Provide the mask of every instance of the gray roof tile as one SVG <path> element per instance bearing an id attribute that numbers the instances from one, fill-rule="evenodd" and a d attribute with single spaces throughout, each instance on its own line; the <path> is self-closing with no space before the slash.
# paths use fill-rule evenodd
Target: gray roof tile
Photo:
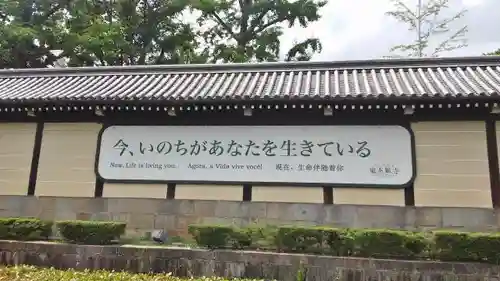
<path id="1" fill-rule="evenodd" d="M 119 100 L 125 101 L 130 100 L 204 101 L 219 100 L 256 100 L 325 99 L 339 100 L 346 99 L 386 99 L 403 100 L 488 97 L 497 98 L 500 92 L 500 58 L 483 57 L 477 58 L 428 59 L 412 60 L 388 60 L 356 62 L 324 63 L 287 63 L 214 65 L 153 66 L 145 67 L 110 67 L 50 69 L 0 70 L 0 102 L 61 100 L 72 101 L 100 100 L 104 101 Z"/>

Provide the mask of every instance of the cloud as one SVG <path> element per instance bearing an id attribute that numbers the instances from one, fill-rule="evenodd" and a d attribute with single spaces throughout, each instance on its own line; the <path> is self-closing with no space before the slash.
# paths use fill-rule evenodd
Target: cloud
<path id="1" fill-rule="evenodd" d="M 322 17 L 320 21 L 313 23 L 307 28 L 300 28 L 296 27 L 287 29 L 281 39 L 283 52 L 287 50 L 292 46 L 294 41 L 299 41 L 309 37 L 317 37 L 321 39 L 324 49 L 322 53 L 315 56 L 313 60 L 343 60 L 379 58 L 389 54 L 389 49 L 394 45 L 413 42 L 415 34 L 407 30 L 406 26 L 385 15 L 385 12 L 392 8 L 390 0 L 330 0 L 322 10 Z M 469 43 L 468 47 L 443 54 L 443 56 L 463 56 L 480 55 L 500 48 L 500 33 L 497 28 L 500 24 L 500 0 L 450 0 L 450 14 L 464 8 L 468 10 L 465 16 L 454 24 L 459 27 L 465 25 L 469 27 L 468 35 Z M 409 4 L 416 1 L 418 0 L 407 0 Z M 438 44 L 438 40 L 430 43 Z"/>

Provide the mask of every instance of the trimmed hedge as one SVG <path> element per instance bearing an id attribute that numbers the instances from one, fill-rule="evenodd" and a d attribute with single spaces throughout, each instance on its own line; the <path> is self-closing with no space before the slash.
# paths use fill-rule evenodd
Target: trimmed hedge
<path id="1" fill-rule="evenodd" d="M 280 251 L 299 253 L 324 254 L 328 254 L 340 256 L 346 256 L 351 254 L 352 246 L 347 243 L 349 239 L 348 232 L 341 229 L 320 227 L 297 227 L 285 226 L 283 227 L 279 227 L 276 236 L 276 248 Z"/>
<path id="2" fill-rule="evenodd" d="M 224 248 L 229 249 L 264 249 L 271 250 L 276 248 L 275 244 L 277 228 L 269 227 L 260 227 L 238 228 L 229 226 L 211 225 L 190 225 L 187 231 L 191 234 L 198 245 L 212 249 L 220 249 Z"/>
<path id="3" fill-rule="evenodd" d="M 353 248 L 352 253 L 356 256 L 380 258 L 396 258 L 415 259 L 415 258 L 427 256 L 431 241 L 428 236 L 416 232 L 392 230 L 385 230 L 367 229 L 365 230 L 361 230 L 351 231 L 353 238 Z"/>
<path id="4" fill-rule="evenodd" d="M 62 221 L 56 222 L 56 226 L 60 234 L 64 240 L 70 243 L 81 244 L 102 245 L 111 244 L 117 240 L 125 233 L 126 223 L 118 222 L 90 221 L 82 221 L 75 220 L 71 221 Z"/>
<path id="5" fill-rule="evenodd" d="M 119 222 L 85 221 L 73 220 L 75 221 L 60 221 L 55 223 L 60 234 L 65 241 L 72 243 L 102 245 L 110 244 L 119 239 L 125 232 L 126 224 Z M 23 241 L 32 240 L 48 240 L 52 235 L 52 229 L 55 222 L 42 220 L 35 218 L 0 218 L 0 240 L 19 240 Z"/>
<path id="6" fill-rule="evenodd" d="M 0 239 L 11 240 L 9 239 L 22 240 L 45 240 L 49 238 L 52 234 L 52 230 L 53 222 L 49 221 L 46 221 L 34 218 L 0 218 Z"/>
<path id="7" fill-rule="evenodd" d="M 441 260 L 450 261 L 458 260 L 459 261 L 468 261 L 485 262 L 495 264 L 499 264 L 500 260 L 500 233 L 469 233 L 463 232 L 437 231 L 433 233 L 434 241 L 433 258 Z"/>
<path id="8" fill-rule="evenodd" d="M 229 226 L 207 225 L 190 225 L 188 228 L 188 232 L 192 235 L 198 245 L 213 249 L 220 248 L 232 247 L 234 243 L 230 240 L 236 235 L 237 231 L 236 229 Z"/>
<path id="9" fill-rule="evenodd" d="M 264 234 L 266 228 L 239 228 L 228 226 L 190 225 L 189 231 L 200 246 L 212 249 L 220 248 L 239 249 L 259 249 L 257 242 L 263 239 L 269 243 L 267 249 L 272 249 L 281 252 L 343 256 L 351 256 L 381 258 L 412 259 L 429 259 L 449 261 L 483 262 L 495 264 L 500 264 L 500 233 L 472 233 L 445 231 L 425 232 L 418 232 L 398 230 L 370 229 L 346 229 L 323 227 L 305 227 L 283 226 L 277 228 Z"/>

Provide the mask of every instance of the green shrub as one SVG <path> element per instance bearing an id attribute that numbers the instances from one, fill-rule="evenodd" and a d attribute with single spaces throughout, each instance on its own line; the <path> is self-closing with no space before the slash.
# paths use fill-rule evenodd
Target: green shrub
<path id="1" fill-rule="evenodd" d="M 346 236 L 350 231 L 332 228 L 318 227 L 279 227 L 278 229 L 276 241 L 277 247 L 280 251 L 304 253 L 324 254 L 343 255 L 348 255 L 351 250 L 350 238 Z"/>
<path id="2" fill-rule="evenodd" d="M 341 229 L 326 227 L 281 226 L 276 228 L 268 227 L 259 227 L 237 228 L 229 226 L 199 225 L 193 225 L 188 228 L 198 245 L 214 249 L 220 248 L 277 250 L 283 252 L 318 254 L 341 256 L 352 256 L 382 258 L 417 259 L 429 259 L 452 261 L 466 261 L 485 262 L 495 264 L 500 264 L 500 233 L 467 233 L 447 231 L 439 231 L 431 233 L 417 232 L 398 230 L 370 229 Z"/>
<path id="3" fill-rule="evenodd" d="M 470 241 L 468 239 L 468 233 L 447 231 L 437 231 L 433 232 L 432 257 L 442 260 L 465 260 L 468 258 L 467 249 L 470 245 Z"/>
<path id="4" fill-rule="evenodd" d="M 384 230 L 368 229 L 364 230 L 360 229 L 352 232 L 353 238 L 353 254 L 357 256 L 383 258 L 399 258 L 412 259 L 426 255 L 428 251 L 429 241 L 424 234 L 406 231 L 392 230 Z"/>
<path id="5" fill-rule="evenodd" d="M 198 280 L 209 281 L 238 281 L 256 281 L 258 280 L 214 277 L 198 277 L 187 278 L 175 277 L 168 273 L 166 274 L 137 274 L 125 272 L 116 272 L 100 270 L 94 271 L 87 270 L 79 271 L 71 269 L 69 270 L 60 270 L 52 268 L 38 268 L 30 266 L 17 266 L 15 267 L 4 267 L 0 268 L 0 280 L 34 281 L 58 280 L 65 281 L 121 281 L 125 280 L 146 281 L 194 281 Z"/>
<path id="6" fill-rule="evenodd" d="M 125 232 L 126 224 L 121 222 L 84 221 L 62 221 L 56 222 L 56 226 L 60 234 L 66 242 L 81 244 L 103 245 L 110 244 L 120 238 Z"/>
<path id="7" fill-rule="evenodd" d="M 277 246 L 281 251 L 302 253 L 325 254 L 340 256 L 349 256 L 353 255 L 367 257 L 390 258 L 398 257 L 411 258 L 420 257 L 428 253 L 429 240 L 424 235 L 417 233 L 403 231 L 387 230 L 340 229 L 321 227 L 280 227 L 278 231 L 277 240 Z"/>
<path id="8" fill-rule="evenodd" d="M 432 257 L 436 259 L 450 261 L 463 261 L 486 262 L 496 264 L 500 263 L 500 234 L 496 233 L 470 233 L 446 231 L 437 231 L 432 234 L 434 240 L 432 252 Z"/>
<path id="9" fill-rule="evenodd" d="M 46 240 L 51 236 L 53 223 L 49 221 L 46 221 L 34 218 L 0 218 L 0 239 L 32 240 Z"/>
<path id="10" fill-rule="evenodd" d="M 228 233 L 229 235 L 226 247 L 233 249 L 250 249 L 252 246 L 254 237 L 253 236 L 253 230 L 249 228 L 237 228 L 233 227 L 231 232 Z"/>
<path id="11" fill-rule="evenodd" d="M 231 226 L 211 225 L 190 225 L 187 230 L 191 234 L 198 245 L 212 249 L 224 248 L 227 249 L 274 249 L 276 228 L 262 227 L 255 227 L 240 228 Z"/>
<path id="12" fill-rule="evenodd" d="M 276 246 L 277 244 L 276 239 L 278 231 L 278 228 L 273 226 L 261 226 L 253 225 L 246 228 L 238 229 L 245 233 L 250 240 L 245 247 L 240 247 L 243 248 L 257 250 L 276 250 Z"/>
<path id="13" fill-rule="evenodd" d="M 234 238 L 236 236 L 234 227 L 230 226 L 210 225 L 190 225 L 188 228 L 188 232 L 192 235 L 198 245 L 206 247 L 211 249 L 224 248 L 230 248 Z M 242 234 L 240 239 L 245 239 Z"/>
<path id="14" fill-rule="evenodd" d="M 470 244 L 471 246 L 468 251 L 473 261 L 480 262 L 485 262 L 493 264 L 500 264 L 500 233 L 470 233 L 469 236 Z"/>

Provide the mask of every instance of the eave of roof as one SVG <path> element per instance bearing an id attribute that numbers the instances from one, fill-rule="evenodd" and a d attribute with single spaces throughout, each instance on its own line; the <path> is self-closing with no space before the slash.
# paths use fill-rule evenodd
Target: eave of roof
<path id="1" fill-rule="evenodd" d="M 439 67 L 442 68 L 500 66 L 500 56 L 474 56 L 470 57 L 415 58 L 391 59 L 354 60 L 338 61 L 314 61 L 280 62 L 238 63 L 202 64 L 149 65 L 82 67 L 48 68 L 0 69 L 0 77 L 8 77 L 15 76 L 19 77 L 40 76 L 48 75 L 53 76 L 104 74 L 108 75 L 119 74 L 145 74 L 168 73 L 201 73 L 217 72 L 221 73 L 228 72 L 262 72 L 285 71 L 304 71 L 327 70 L 378 70 L 382 69 L 435 68 Z"/>
<path id="2" fill-rule="evenodd" d="M 129 103 L 180 104 L 188 103 L 211 104 L 215 103 L 290 102 L 376 103 L 392 102 L 405 103 L 445 101 L 453 102 L 476 100 L 498 101 L 500 93 L 500 56 L 409 59 L 394 59 L 330 62 L 296 62 L 225 64 L 133 66 L 26 69 L 0 70 L 0 104 L 27 105 L 44 103 L 65 104 L 112 104 Z"/>

